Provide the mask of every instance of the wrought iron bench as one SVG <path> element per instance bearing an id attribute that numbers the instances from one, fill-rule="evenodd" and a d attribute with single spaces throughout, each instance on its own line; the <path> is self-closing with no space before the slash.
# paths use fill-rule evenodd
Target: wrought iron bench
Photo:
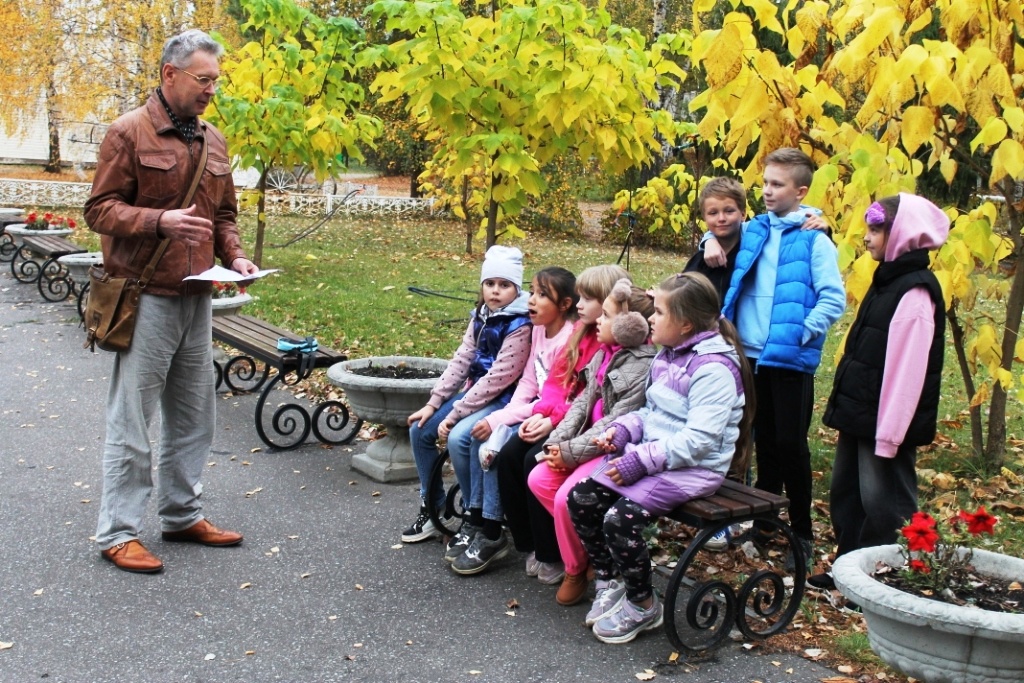
<path id="1" fill-rule="evenodd" d="M 688 502 L 665 516 L 698 529 L 697 534 L 679 558 L 674 569 L 658 568 L 660 573 L 669 575 L 664 600 L 665 616 L 664 629 L 673 646 L 692 653 L 698 653 L 719 646 L 735 625 L 749 639 L 764 639 L 785 629 L 798 611 L 805 587 L 806 563 L 801 546 L 788 524 L 777 516 L 790 505 L 788 499 L 731 481 L 727 479 L 715 494 Z M 723 578 L 724 573 L 695 573 L 693 578 L 686 577 L 707 541 L 718 532 L 733 524 L 756 521 L 762 537 L 774 538 L 760 549 L 763 568 L 750 575 L 737 575 L 732 583 L 741 585 L 737 591 Z M 784 559 L 787 549 L 792 550 L 794 568 L 786 571 Z"/>
<path id="2" fill-rule="evenodd" d="M 222 382 L 235 392 L 260 392 L 255 411 L 255 424 L 258 435 L 267 446 L 283 450 L 296 448 L 305 442 L 311 431 L 320 442 L 331 444 L 347 444 L 357 435 L 362 423 L 341 401 L 326 400 L 316 405 L 311 415 L 304 406 L 292 401 L 278 405 L 269 419 L 264 420 L 264 411 L 271 392 L 278 383 L 293 385 L 309 376 L 314 369 L 325 368 L 348 358 L 343 354 L 320 345 L 311 357 L 278 350 L 278 340 L 283 337 L 294 338 L 294 333 L 248 315 L 230 315 L 213 317 L 213 339 L 242 352 L 223 364 L 215 363 L 218 387 Z M 264 364 L 261 371 L 257 362 Z M 277 372 L 271 377 L 272 369 Z"/>
<path id="3" fill-rule="evenodd" d="M 58 284 L 56 288 L 51 288 L 54 283 L 67 283 L 68 271 L 58 260 L 61 256 L 86 252 L 84 248 L 61 237 L 49 236 L 41 234 L 37 236 L 23 236 L 21 245 L 14 254 L 10 262 L 12 275 L 21 283 L 36 283 L 42 297 L 49 301 L 60 301 L 68 297 L 69 289 Z"/>

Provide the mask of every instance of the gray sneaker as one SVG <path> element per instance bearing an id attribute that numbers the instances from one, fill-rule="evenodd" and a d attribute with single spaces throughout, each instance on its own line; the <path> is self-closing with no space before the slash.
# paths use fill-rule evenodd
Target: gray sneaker
<path id="1" fill-rule="evenodd" d="M 597 622 L 592 629 L 595 636 L 603 642 L 613 644 L 620 644 L 632 641 L 642 632 L 660 627 L 663 622 L 663 606 L 655 593 L 652 606 L 646 610 L 635 605 L 628 600 L 624 600 L 620 608 Z"/>
<path id="2" fill-rule="evenodd" d="M 596 596 L 592 607 L 585 617 L 586 626 L 591 627 L 603 618 L 610 615 L 620 607 L 625 599 L 626 591 L 624 583 L 616 579 L 606 582 L 596 581 Z"/>
<path id="3" fill-rule="evenodd" d="M 559 562 L 549 563 L 545 562 L 541 562 L 538 567 L 537 578 L 542 584 L 549 585 L 555 585 L 561 582 L 565 575 L 564 563 Z"/>
<path id="4" fill-rule="evenodd" d="M 506 534 L 502 533 L 498 540 L 489 540 L 483 533 L 477 533 L 467 549 L 452 562 L 452 569 L 457 573 L 463 575 L 470 575 L 482 572 L 493 562 L 503 558 L 510 552 L 511 544 Z"/>
<path id="5" fill-rule="evenodd" d="M 449 541 L 444 554 L 444 560 L 449 563 L 454 561 L 458 557 L 469 547 L 475 537 L 483 528 L 473 525 L 468 522 L 463 522 L 457 534 Z"/>

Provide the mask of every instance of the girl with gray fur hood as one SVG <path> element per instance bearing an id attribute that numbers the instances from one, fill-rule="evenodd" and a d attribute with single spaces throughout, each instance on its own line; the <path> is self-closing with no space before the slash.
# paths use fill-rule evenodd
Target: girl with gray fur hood
<path id="1" fill-rule="evenodd" d="M 612 421 L 593 445 L 608 453 L 589 479 L 583 480 L 571 490 L 567 504 L 575 529 L 590 557 L 597 578 L 596 600 L 585 620 L 599 640 L 610 643 L 628 643 L 644 630 L 656 628 L 663 623 L 663 608 L 652 588 L 650 559 L 642 533 L 656 518 L 690 499 L 704 497 L 716 491 L 730 471 L 744 472 L 753 410 L 752 374 L 740 350 L 735 328 L 720 315 L 718 293 L 705 275 L 689 272 L 667 278 L 654 292 L 655 313 L 651 316 L 652 342 L 663 346 L 653 363 L 646 387 L 646 406 Z"/>
<path id="2" fill-rule="evenodd" d="M 644 405 L 644 386 L 656 349 L 647 341 L 650 333 L 647 317 L 653 313 L 653 302 L 645 291 L 635 286 L 627 279 L 620 279 L 602 304 L 602 314 L 597 323 L 599 348 L 584 370 L 585 388 L 574 400 L 565 417 L 548 437 L 543 450 L 537 457 L 540 464 L 532 470 L 528 478 L 528 486 L 536 498 L 554 516 L 556 539 L 567 572 L 555 597 L 558 604 L 575 605 L 584 598 L 588 584 L 586 573 L 588 562 L 587 555 L 575 532 L 566 507 L 568 491 L 598 464 L 604 452 L 593 442 L 613 420 Z"/>

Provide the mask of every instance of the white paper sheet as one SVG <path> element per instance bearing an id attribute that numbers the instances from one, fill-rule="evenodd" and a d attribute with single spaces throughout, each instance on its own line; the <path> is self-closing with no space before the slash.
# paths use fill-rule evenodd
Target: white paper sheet
<path id="1" fill-rule="evenodd" d="M 232 282 L 247 281 L 261 278 L 267 275 L 278 271 L 280 269 L 273 269 L 259 270 L 255 274 L 245 275 L 218 265 L 216 265 L 210 269 L 197 275 L 188 276 L 183 280 L 196 280 L 226 282 Z"/>

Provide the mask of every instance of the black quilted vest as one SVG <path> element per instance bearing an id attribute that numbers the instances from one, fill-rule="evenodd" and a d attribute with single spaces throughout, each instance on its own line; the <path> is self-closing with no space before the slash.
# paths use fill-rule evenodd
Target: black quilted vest
<path id="1" fill-rule="evenodd" d="M 918 446 L 930 444 L 935 437 L 942 368 L 944 358 L 945 304 L 940 286 L 934 275 L 928 270 L 929 260 L 926 248 L 908 252 L 893 261 L 880 263 L 848 336 L 844 354 L 837 369 L 832 392 L 823 419 L 824 424 L 858 438 L 875 440 L 880 397 L 890 323 L 903 296 L 914 287 L 926 287 L 935 305 L 935 332 L 929 352 L 926 375 L 921 397 L 904 440 L 905 445 Z"/>

